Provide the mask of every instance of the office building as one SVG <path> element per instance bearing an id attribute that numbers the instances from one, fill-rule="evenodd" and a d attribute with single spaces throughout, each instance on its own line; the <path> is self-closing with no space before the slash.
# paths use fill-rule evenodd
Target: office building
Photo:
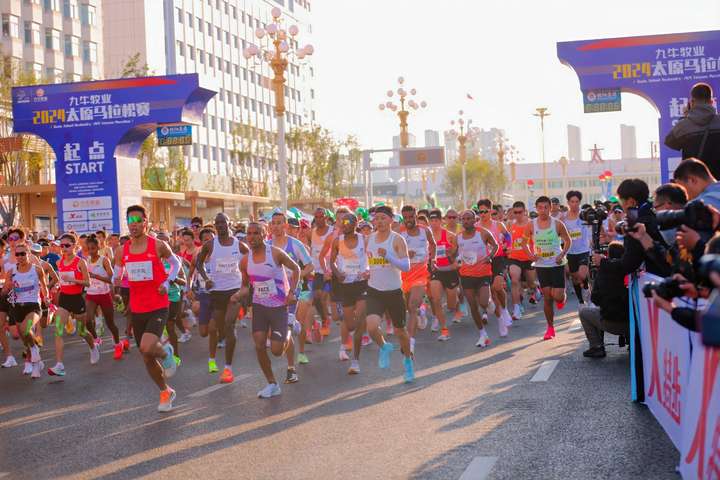
<path id="1" fill-rule="evenodd" d="M 622 124 L 620 125 L 621 143 L 621 158 L 637 158 L 637 147 L 636 130 L 635 126 L 631 126 Z"/>
<path id="2" fill-rule="evenodd" d="M 573 125 L 567 125 L 568 147 L 568 159 L 570 162 L 581 161 L 583 157 L 582 154 L 582 148 L 581 131 L 580 127 Z"/>
<path id="3" fill-rule="evenodd" d="M 425 130 L 424 134 L 425 138 L 425 147 L 436 147 L 440 146 L 440 135 L 438 131 L 432 130 Z"/>

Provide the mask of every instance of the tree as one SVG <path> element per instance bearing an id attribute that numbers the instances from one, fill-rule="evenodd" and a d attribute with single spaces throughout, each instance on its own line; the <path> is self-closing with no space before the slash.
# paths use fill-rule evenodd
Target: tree
<path id="1" fill-rule="evenodd" d="M 475 156 L 468 159 L 466 169 L 466 183 L 469 203 L 471 204 L 481 197 L 489 198 L 494 201 L 499 201 L 507 183 L 507 179 L 497 164 L 484 159 L 478 156 Z M 458 204 L 462 201 L 462 166 L 459 161 L 448 167 L 444 187 L 447 194 L 453 197 Z"/>
<path id="2" fill-rule="evenodd" d="M 138 156 L 141 163 L 142 177 L 142 188 L 149 190 L 180 192 L 187 191 L 189 184 L 189 172 L 184 159 L 181 147 L 177 146 L 171 147 L 158 147 L 156 134 L 154 132 L 146 138 L 141 147 Z"/>
<path id="3" fill-rule="evenodd" d="M 139 52 L 129 56 L 121 70 L 120 77 L 123 78 L 138 77 L 142 77 L 150 75 L 150 73 L 148 65 L 144 63 L 141 63 L 141 56 Z"/>

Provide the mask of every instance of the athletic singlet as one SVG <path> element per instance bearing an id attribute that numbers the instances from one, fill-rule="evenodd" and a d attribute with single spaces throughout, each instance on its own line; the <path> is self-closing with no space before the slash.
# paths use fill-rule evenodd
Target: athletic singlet
<path id="1" fill-rule="evenodd" d="M 170 281 L 168 289 L 168 296 L 169 302 L 174 303 L 180 302 L 182 298 L 181 291 L 182 293 L 181 287 L 177 284 Z M 163 260 L 163 264 L 166 272 L 169 274 L 170 268 L 170 264 L 167 260 Z M 181 268 L 185 268 L 183 265 Z"/>
<path id="2" fill-rule="evenodd" d="M 426 264 L 429 256 L 429 244 L 425 228 L 418 226 L 418 234 L 414 236 L 409 234 L 404 228 L 400 234 L 406 241 L 408 249 L 408 255 L 410 255 L 411 250 L 415 254 L 410 259 L 411 265 Z"/>
<path id="3" fill-rule="evenodd" d="M 178 256 L 183 260 L 187 261 L 188 264 L 192 264 L 194 256 L 194 254 L 189 252 L 186 250 L 187 251 L 182 252 L 184 251 L 179 252 Z"/>
<path id="4" fill-rule="evenodd" d="M 333 227 L 328 227 L 327 232 L 322 236 L 316 233 L 317 229 L 316 228 L 311 231 L 311 251 L 310 253 L 314 269 L 314 273 L 324 273 L 321 267 L 320 260 L 320 255 L 326 238 L 333 233 Z"/>
<path id="5" fill-rule="evenodd" d="M 252 303 L 268 307 L 282 307 L 286 305 L 287 297 L 289 290 L 289 285 L 286 272 L 284 266 L 277 265 L 273 257 L 271 245 L 265 245 L 265 260 L 261 263 L 255 263 L 252 252 L 248 253 L 247 266 L 247 271 L 253 290 Z"/>
<path id="6" fill-rule="evenodd" d="M 167 292 L 163 295 L 159 293 L 158 289 L 168 278 L 165 268 L 157 254 L 156 239 L 147 236 L 147 248 L 143 253 L 135 254 L 130 252 L 131 241 L 126 242 L 123 248 L 123 254 L 121 262 L 127 273 L 130 292 L 130 312 L 135 313 L 145 313 L 168 308 L 169 302 Z"/>
<path id="7" fill-rule="evenodd" d="M 527 252 L 522 247 L 522 241 L 525 234 L 525 229 L 527 225 L 512 224 L 510 227 L 511 241 L 511 248 L 508 257 L 515 260 L 522 261 L 530 261 L 531 259 Z M 534 245 L 531 237 L 528 241 L 528 249 L 533 252 Z"/>
<path id="8" fill-rule="evenodd" d="M 275 246 L 282 250 L 293 260 L 299 264 L 301 268 L 311 263 L 311 259 L 303 243 L 295 238 L 290 236 L 286 236 L 287 241 L 284 247 L 274 244 L 272 238 L 267 244 Z"/>
<path id="9" fill-rule="evenodd" d="M 480 232 L 474 231 L 473 236 L 468 239 L 464 238 L 463 234 L 460 234 L 456 237 L 458 245 L 458 255 L 461 261 L 461 265 L 459 271 L 459 275 L 467 277 L 482 277 L 492 275 L 492 267 L 490 263 L 479 263 L 478 261 L 487 256 L 489 252 Z"/>
<path id="10" fill-rule="evenodd" d="M 442 227 L 440 237 L 436 243 L 436 265 L 438 270 L 445 271 L 452 269 L 452 263 L 450 260 L 449 256 L 452 245 L 448 238 L 448 231 Z"/>
<path id="11" fill-rule="evenodd" d="M 30 264 L 30 269 L 26 272 L 21 272 L 15 269 L 12 275 L 13 288 L 14 294 L 14 303 L 20 303 L 24 304 L 29 303 L 33 303 L 40 304 L 41 300 L 40 293 L 40 281 L 34 264 Z"/>
<path id="12" fill-rule="evenodd" d="M 572 242 L 568 254 L 578 254 L 590 252 L 590 227 L 586 225 L 578 218 L 571 220 L 566 217 L 563 221 L 567 229 Z"/>
<path id="13" fill-rule="evenodd" d="M 506 257 L 505 238 L 499 227 L 499 222 L 492 219 L 490 227 L 485 227 L 480 223 L 476 224 L 479 226 L 489 231 L 492 235 L 498 245 L 498 249 L 495 257 Z"/>
<path id="14" fill-rule="evenodd" d="M 370 277 L 369 275 L 368 286 L 374 289 L 382 291 L 389 291 L 401 289 L 402 284 L 401 271 L 390 263 L 387 259 L 379 255 L 378 251 L 381 247 L 387 252 L 395 254 L 393 244 L 395 237 L 403 238 L 400 235 L 390 230 L 387 240 L 381 243 L 377 243 L 376 239 L 378 234 L 377 232 L 372 233 L 369 237 L 367 249 Z"/>
<path id="15" fill-rule="evenodd" d="M 92 295 L 104 295 L 110 293 L 110 284 L 94 278 L 90 277 L 90 285 L 87 290 L 87 294 Z M 105 257 L 103 256 L 99 256 L 97 262 L 92 263 L 88 259 L 88 269 L 89 273 L 94 273 L 94 274 L 106 277 L 108 276 L 103 264 Z"/>
<path id="16" fill-rule="evenodd" d="M 223 291 L 236 290 L 242 287 L 242 277 L 239 266 L 239 263 L 243 256 L 239 248 L 239 241 L 235 238 L 231 236 L 232 244 L 228 246 L 221 245 L 219 240 L 216 236 L 213 241 L 212 257 L 206 263 L 206 269 L 208 265 L 212 273 L 208 273 L 209 278 L 213 281 L 213 286 L 209 291 Z"/>
<path id="17" fill-rule="evenodd" d="M 549 267 L 557 267 L 558 265 L 555 260 L 557 256 L 561 254 L 562 250 L 561 241 L 556 229 L 556 225 L 557 219 L 551 217 L 550 227 L 540 230 L 537 218 L 533 219 L 533 236 L 535 247 L 535 253 L 538 258 L 533 264 L 534 267 L 546 268 Z M 566 263 L 566 259 L 563 259 L 563 265 Z"/>
<path id="18" fill-rule="evenodd" d="M 68 295 L 78 295 L 82 293 L 84 287 L 81 284 L 71 283 L 71 280 L 82 280 L 82 274 L 78 266 L 81 257 L 75 256 L 72 262 L 67 266 L 63 257 L 57 262 L 58 269 L 58 274 L 60 278 L 60 293 Z"/>
<path id="19" fill-rule="evenodd" d="M 353 283 L 361 280 L 361 275 L 368 271 L 369 267 L 365 244 L 365 239 L 361 236 L 357 234 L 357 245 L 351 249 L 345 244 L 345 235 L 340 235 L 338 242 L 338 254 L 336 258 L 338 270 L 344 274 L 345 278 L 342 283 Z"/>

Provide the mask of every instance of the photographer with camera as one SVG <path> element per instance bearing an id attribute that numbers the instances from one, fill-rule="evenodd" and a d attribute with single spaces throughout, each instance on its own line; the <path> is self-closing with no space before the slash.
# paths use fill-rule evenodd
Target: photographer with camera
<path id="1" fill-rule="evenodd" d="M 595 277 L 591 298 L 593 305 L 580 307 L 579 316 L 590 347 L 583 355 L 590 358 L 602 358 L 606 356 L 604 345 L 604 332 L 627 337 L 629 332 L 628 291 L 624 283 L 624 274 L 621 269 L 615 267 L 621 262 L 625 249 L 620 242 L 614 241 L 608 245 L 608 257 L 601 260 Z"/>
<path id="2" fill-rule="evenodd" d="M 590 224 L 580 211 L 580 206 L 582 199 L 582 193 L 578 191 L 572 190 L 566 193 L 569 210 L 567 214 L 562 220 L 566 227 L 570 236 L 572 242 L 567 254 L 568 266 L 573 285 L 574 291 L 578 300 L 579 304 L 584 304 L 583 290 L 588 290 L 589 257 L 590 253 L 592 231 L 591 233 Z M 605 219 L 598 219 L 600 222 Z M 584 212 L 588 212 L 587 208 Z"/>

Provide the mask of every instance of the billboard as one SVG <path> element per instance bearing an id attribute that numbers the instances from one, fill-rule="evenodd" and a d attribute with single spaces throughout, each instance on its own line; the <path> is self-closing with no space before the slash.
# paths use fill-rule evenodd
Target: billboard
<path id="1" fill-rule="evenodd" d="M 192 145 L 192 125 L 164 125 L 157 128 L 156 131 L 158 146 L 171 146 Z"/>

